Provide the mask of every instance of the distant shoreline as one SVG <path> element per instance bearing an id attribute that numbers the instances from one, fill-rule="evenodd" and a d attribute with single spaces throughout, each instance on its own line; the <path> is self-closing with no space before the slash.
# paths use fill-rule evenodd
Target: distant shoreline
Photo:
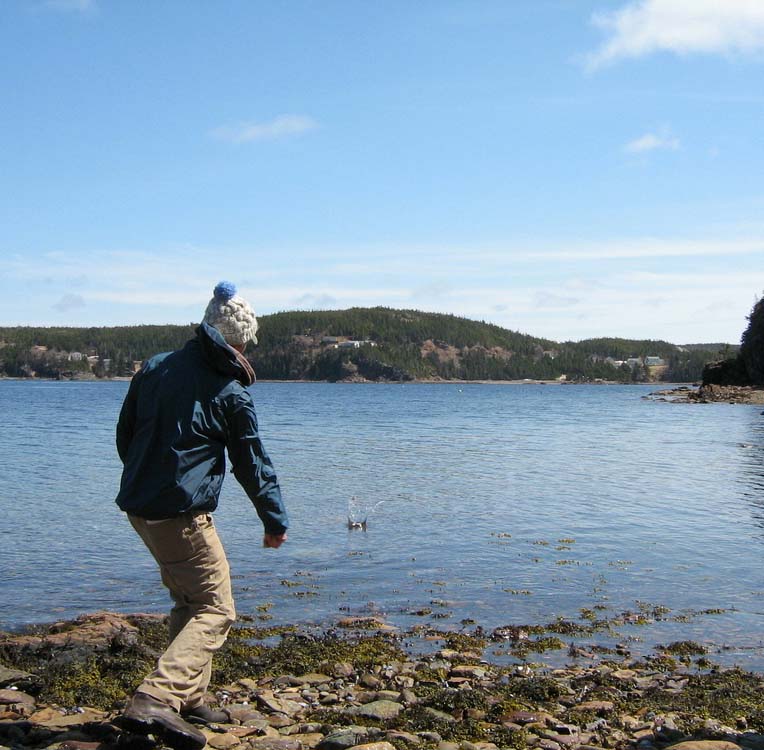
<path id="1" fill-rule="evenodd" d="M 352 385 L 497 385 L 513 386 L 534 385 L 569 386 L 591 385 L 604 386 L 648 386 L 663 387 L 680 386 L 697 387 L 698 383 L 677 381 L 667 382 L 656 382 L 626 383 L 618 381 L 605 380 L 591 381 L 569 381 L 526 379 L 514 380 L 477 380 L 415 379 L 407 381 L 375 380 L 341 380 L 337 381 L 296 379 L 292 380 L 257 379 L 256 383 L 308 384 L 316 383 Z M 125 376 L 82 378 L 49 378 L 1 376 L 0 382 L 8 381 L 29 382 L 69 382 L 73 383 L 116 382 L 128 382 L 132 381 L 132 376 Z"/>

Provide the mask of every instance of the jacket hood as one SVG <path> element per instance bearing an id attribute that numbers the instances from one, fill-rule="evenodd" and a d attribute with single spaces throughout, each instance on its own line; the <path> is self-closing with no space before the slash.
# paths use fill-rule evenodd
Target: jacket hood
<path id="1" fill-rule="evenodd" d="M 220 332 L 215 328 L 203 322 L 196 330 L 197 338 L 203 358 L 212 368 L 237 380 L 246 387 L 255 383 L 255 372 L 250 364 L 243 355 L 228 344 Z"/>

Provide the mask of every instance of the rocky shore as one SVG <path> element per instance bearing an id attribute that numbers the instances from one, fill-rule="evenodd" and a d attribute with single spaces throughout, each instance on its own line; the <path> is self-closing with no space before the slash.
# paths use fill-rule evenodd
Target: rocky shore
<path id="1" fill-rule="evenodd" d="M 675 403 L 720 403 L 741 404 L 764 405 L 764 389 L 759 389 L 749 386 L 706 384 L 696 388 L 688 386 L 681 386 L 674 388 L 657 391 L 646 397 L 652 400 L 667 401 Z"/>
<path id="2" fill-rule="evenodd" d="M 372 618 L 347 618 L 328 630 L 313 634 L 286 627 L 266 629 L 238 626 L 216 658 L 210 701 L 228 712 L 229 722 L 204 728 L 209 747 L 220 750 L 493 750 L 499 748 L 569 750 L 597 748 L 703 750 L 764 750 L 764 682 L 760 675 L 713 666 L 698 643 L 676 642 L 643 659 L 631 659 L 626 648 L 594 653 L 570 644 L 570 666 L 553 670 L 527 661 L 504 666 L 490 661 L 492 643 L 529 642 L 533 626 L 507 626 L 486 634 L 478 627 L 460 632 L 439 631 L 430 627 L 401 633 Z M 118 747 L 146 750 L 155 744 L 148 738 L 123 734 L 114 723 L 127 698 L 163 647 L 167 624 L 160 616 L 99 613 L 17 634 L 0 634 L 0 747 L 105 750 Z"/>

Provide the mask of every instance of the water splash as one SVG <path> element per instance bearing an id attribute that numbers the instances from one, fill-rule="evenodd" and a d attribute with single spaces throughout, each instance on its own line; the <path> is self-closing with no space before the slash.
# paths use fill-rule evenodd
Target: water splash
<path id="1" fill-rule="evenodd" d="M 354 494 L 348 502 L 348 529 L 353 530 L 360 529 L 366 532 L 369 515 L 375 512 L 385 501 L 378 501 L 372 505 L 365 501 L 361 500 Z"/>

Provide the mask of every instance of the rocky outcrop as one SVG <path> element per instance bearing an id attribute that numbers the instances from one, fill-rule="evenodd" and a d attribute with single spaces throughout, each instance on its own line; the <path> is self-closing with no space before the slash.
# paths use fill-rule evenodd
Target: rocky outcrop
<path id="1" fill-rule="evenodd" d="M 645 397 L 650 400 L 665 401 L 676 403 L 718 403 L 764 405 L 764 390 L 748 386 L 706 384 L 696 389 L 685 386 L 654 392 Z"/>
<path id="2" fill-rule="evenodd" d="M 505 748 L 553 750 L 604 748 L 652 750 L 758 750 L 764 746 L 764 715 L 759 708 L 764 682 L 760 676 L 736 670 L 709 669 L 708 662 L 679 664 L 665 654 L 640 660 L 610 655 L 606 661 L 551 670 L 525 664 L 500 666 L 481 658 L 478 637 L 459 634 L 462 647 L 422 652 L 432 633 L 413 643 L 414 633 L 406 634 L 412 651 L 401 651 L 401 640 L 388 633 L 343 630 L 342 639 L 285 633 L 281 645 L 247 652 L 237 646 L 225 681 L 215 683 L 211 700 L 227 712 L 229 720 L 203 729 L 209 746 L 217 750 L 490 750 Z M 43 699 L 46 659 L 61 652 L 84 659 L 117 657 L 127 648 L 152 648 L 142 640 L 154 637 L 153 623 L 139 618 L 103 613 L 71 623 L 58 623 L 50 632 L 2 637 L 5 657 L 38 655 L 41 660 L 31 674 L 6 665 L 0 695 L 0 746 L 18 748 L 57 748 L 63 750 L 149 749 L 153 743 L 121 733 L 114 721 L 129 691 L 125 690 L 108 705 L 53 703 Z M 700 653 L 690 642 L 681 642 L 685 652 Z M 284 668 L 311 662 L 308 670 Z M 239 643 L 252 640 L 253 632 L 247 631 Z"/>
<path id="3" fill-rule="evenodd" d="M 703 385 L 740 386 L 748 386 L 764 388 L 764 298 L 756 303 L 749 317 L 749 323 L 742 335 L 740 351 L 736 357 L 709 364 L 704 368 L 702 379 Z"/>

